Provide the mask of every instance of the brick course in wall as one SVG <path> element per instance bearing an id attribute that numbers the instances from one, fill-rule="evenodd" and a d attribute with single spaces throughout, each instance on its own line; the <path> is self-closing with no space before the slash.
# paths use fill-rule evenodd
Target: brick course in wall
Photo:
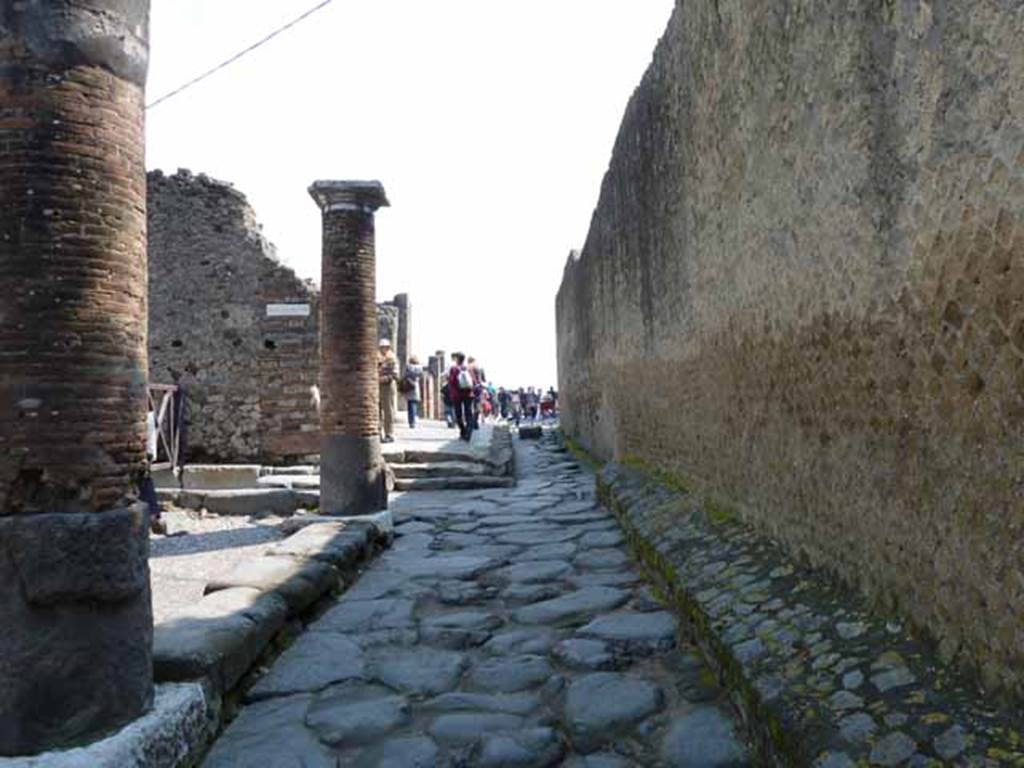
<path id="1" fill-rule="evenodd" d="M 1024 692 L 1024 255 L 1024 6 L 987 0 L 971 3 L 748 3 L 726 0 L 711 4 L 679 3 L 643 80 L 629 104 L 583 252 L 570 258 L 557 302 L 560 383 L 566 430 L 603 457 L 640 459 L 719 499 L 811 564 L 824 567 L 936 638 L 944 655 L 973 667 L 988 686 Z"/>

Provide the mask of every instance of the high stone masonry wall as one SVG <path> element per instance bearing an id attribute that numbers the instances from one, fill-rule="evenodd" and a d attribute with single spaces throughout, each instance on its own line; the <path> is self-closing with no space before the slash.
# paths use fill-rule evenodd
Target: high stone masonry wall
<path id="1" fill-rule="evenodd" d="M 304 462 L 319 454 L 319 418 L 310 393 L 319 376 L 319 289 L 277 260 L 274 247 L 264 236 L 246 197 L 227 183 L 182 170 L 170 177 L 157 170 L 148 174 L 150 297 L 150 377 L 153 382 L 181 384 L 186 392 L 187 454 L 188 462 Z M 398 348 L 400 334 L 397 305 L 379 304 L 379 331 Z"/>
<path id="2" fill-rule="evenodd" d="M 967 662 L 990 687 L 1024 691 L 1024 217 L 1024 5 L 994 1 L 720 2 L 678 4 L 650 67 L 627 109 L 583 253 L 569 258 L 557 303 L 560 384 L 566 431 L 602 457 L 643 460 L 720 501 L 813 565 L 824 567 L 928 632 L 946 657 Z"/>

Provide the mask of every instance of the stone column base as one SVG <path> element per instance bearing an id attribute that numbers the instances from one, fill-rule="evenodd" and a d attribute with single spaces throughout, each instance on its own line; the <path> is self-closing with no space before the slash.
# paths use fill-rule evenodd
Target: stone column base
<path id="1" fill-rule="evenodd" d="M 320 514 L 335 516 L 358 516 L 387 509 L 387 490 L 385 484 L 384 463 L 381 454 L 379 437 L 370 438 L 336 435 L 326 435 L 322 438 L 320 466 L 321 476 Z"/>
<path id="2" fill-rule="evenodd" d="M 0 516 L 0 756 L 22 756 L 93 741 L 143 714 L 152 704 L 152 617 L 148 563 L 149 516 L 145 504 L 134 505 L 101 513 Z"/>

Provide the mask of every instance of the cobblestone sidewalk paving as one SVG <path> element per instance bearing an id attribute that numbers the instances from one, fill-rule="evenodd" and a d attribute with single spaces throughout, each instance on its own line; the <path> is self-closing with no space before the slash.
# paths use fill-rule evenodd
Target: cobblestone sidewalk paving
<path id="1" fill-rule="evenodd" d="M 225 731 L 204 762 L 206 768 L 434 767 L 455 766 L 567 766 L 573 768 L 613 768 L 617 766 L 745 766 L 749 760 L 723 693 L 694 651 L 678 642 L 676 619 L 657 605 L 631 562 L 615 519 L 596 504 L 593 477 L 566 455 L 543 445 L 517 445 L 519 486 L 503 490 L 409 494 L 396 501 L 396 544 L 370 567 L 344 597 L 289 648 L 247 694 L 247 705 Z"/>

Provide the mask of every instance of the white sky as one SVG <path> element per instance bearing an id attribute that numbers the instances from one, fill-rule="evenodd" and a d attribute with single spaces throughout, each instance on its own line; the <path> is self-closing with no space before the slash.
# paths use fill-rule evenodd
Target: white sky
<path id="1" fill-rule="evenodd" d="M 150 111 L 148 118 L 148 166 L 171 172 L 182 166 L 235 184 L 249 199 L 281 257 L 301 275 L 320 281 L 320 213 L 305 191 L 313 179 L 381 179 L 392 204 L 377 217 L 378 289 L 382 299 L 407 291 L 413 303 L 414 351 L 424 357 L 437 349 L 474 353 L 498 384 L 547 386 L 555 382 L 554 300 L 569 250 L 582 246 L 625 105 L 643 73 L 671 12 L 674 0 L 336 0 L 308 20 L 209 79 Z M 152 0 L 150 101 L 235 53 L 313 5 L 316 0 Z"/>

